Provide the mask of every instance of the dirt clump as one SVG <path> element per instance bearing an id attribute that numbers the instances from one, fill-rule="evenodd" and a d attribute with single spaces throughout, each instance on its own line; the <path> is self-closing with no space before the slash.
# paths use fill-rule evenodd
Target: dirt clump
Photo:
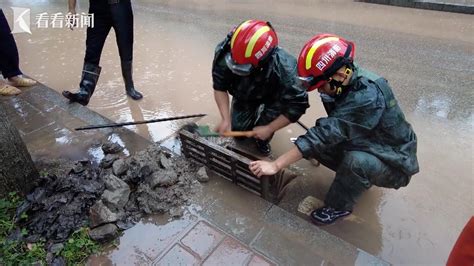
<path id="1" fill-rule="evenodd" d="M 62 161 L 41 161 L 38 169 L 43 169 L 41 178 L 33 192 L 26 196 L 26 201 L 17 209 L 17 218 L 27 213 L 28 219 L 19 221 L 20 226 L 27 228 L 29 234 L 22 239 L 29 242 L 46 241 L 49 254 L 52 247 L 57 247 L 56 243 L 63 243 L 76 230 L 82 227 L 90 227 L 89 236 L 97 241 L 102 242 L 108 241 L 117 236 L 120 231 L 132 227 L 143 215 L 161 213 L 170 213 L 171 218 L 183 216 L 182 207 L 189 199 L 191 195 L 199 185 L 197 174 L 199 167 L 182 157 L 174 155 L 157 144 L 153 144 L 143 151 L 128 157 L 122 154 L 123 147 L 119 147 L 114 143 L 107 143 L 101 146 L 105 154 L 99 165 L 94 165 L 89 161 L 85 160 L 73 163 Z"/>

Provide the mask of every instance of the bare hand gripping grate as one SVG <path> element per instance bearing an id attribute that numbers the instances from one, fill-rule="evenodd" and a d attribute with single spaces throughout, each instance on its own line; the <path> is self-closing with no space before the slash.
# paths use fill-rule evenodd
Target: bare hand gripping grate
<path id="1" fill-rule="evenodd" d="M 248 155 L 231 147 L 227 148 L 222 147 L 186 130 L 181 130 L 179 134 L 181 140 L 183 153 L 186 157 L 191 159 L 206 166 L 211 170 L 228 180 L 239 186 L 244 188 L 249 191 L 256 194 L 273 203 L 278 203 L 281 199 L 289 182 L 296 176 L 292 175 L 286 175 L 281 171 L 273 176 L 266 176 L 259 178 L 253 175 L 248 168 L 251 161 L 255 159 Z"/>

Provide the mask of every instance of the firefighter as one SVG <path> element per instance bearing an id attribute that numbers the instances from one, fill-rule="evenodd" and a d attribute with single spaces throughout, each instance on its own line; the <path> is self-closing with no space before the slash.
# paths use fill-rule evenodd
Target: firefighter
<path id="1" fill-rule="evenodd" d="M 309 106 L 307 93 L 297 78 L 296 59 L 278 45 L 278 38 L 275 31 L 270 23 L 259 20 L 248 20 L 235 27 L 216 48 L 212 69 L 213 86 L 215 100 L 221 115 L 221 120 L 215 130 L 221 133 L 231 130 L 236 131 L 254 130 L 257 149 L 264 155 L 270 154 L 271 148 L 269 143 L 275 131 L 279 130 L 291 123 L 296 122 Z M 232 101 L 229 105 L 229 94 L 232 95 Z"/>
<path id="2" fill-rule="evenodd" d="M 405 119 L 404 115 L 397 102 L 387 80 L 361 68 L 354 62 L 355 44 L 333 34 L 317 34 L 303 48 L 298 59 L 298 73 L 308 91 L 317 89 L 323 95 L 322 100 L 328 116 L 316 120 L 315 126 L 311 128 L 303 135 L 298 137 L 293 148 L 273 161 L 255 161 L 250 164 L 250 170 L 257 176 L 274 174 L 281 169 L 303 158 L 314 158 L 335 172 L 335 178 L 325 198 L 325 206 L 314 210 L 311 214 L 312 221 L 317 224 L 330 224 L 340 218 L 350 214 L 358 197 L 373 185 L 397 189 L 408 185 L 412 176 L 419 171 L 416 153 L 417 149 L 417 138 L 411 126 Z"/>
<path id="3" fill-rule="evenodd" d="M 111 28 L 114 28 L 121 61 L 122 74 L 125 84 L 125 89 L 128 96 L 135 100 L 141 99 L 143 95 L 135 89 L 132 77 L 133 43 L 133 13 L 130 0 L 90 0 L 89 14 L 94 14 L 94 27 L 88 27 L 87 31 L 86 48 L 83 70 L 78 92 L 74 93 L 67 91 L 62 92 L 63 96 L 70 100 L 70 102 L 77 102 L 83 105 L 87 105 L 94 91 L 100 75 L 101 69 L 99 65 L 101 55 L 105 41 Z M 76 0 L 69 0 L 69 13 L 76 14 Z"/>

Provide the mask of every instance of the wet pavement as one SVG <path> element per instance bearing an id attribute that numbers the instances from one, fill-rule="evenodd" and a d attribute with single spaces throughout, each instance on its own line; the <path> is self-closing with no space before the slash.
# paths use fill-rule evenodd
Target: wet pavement
<path id="1" fill-rule="evenodd" d="M 386 262 L 278 207 L 218 176 L 211 174 L 210 181 L 202 186 L 196 183 L 197 193 L 193 194 L 185 208 L 183 217 L 174 220 L 166 214 L 149 217 L 128 230 L 124 231 L 122 236 L 103 252 L 89 258 L 87 265 L 287 265 L 291 264 L 306 265 L 337 265 L 344 264 L 365 265 L 369 264 L 388 265 Z M 42 84 L 23 90 L 21 95 L 14 97 L 0 97 L 1 102 L 6 109 L 9 118 L 19 130 L 34 160 L 49 159 L 58 159 L 75 160 L 88 159 L 98 163 L 103 156 L 101 146 L 106 139 L 126 147 L 125 154 L 132 154 L 147 147 L 151 142 L 127 129 L 106 129 L 90 131 L 75 131 L 74 128 L 91 123 L 98 124 L 111 123 L 108 119 L 77 104 L 68 104 L 64 102 L 61 95 Z M 172 148 L 173 139 L 169 139 L 162 144 Z"/>
<path id="2" fill-rule="evenodd" d="M 152 142 L 128 130 L 120 128 L 108 128 L 90 131 L 75 131 L 75 128 L 91 124 L 109 124 L 110 120 L 77 104 L 71 105 L 64 101 L 61 95 L 46 86 L 40 84 L 31 88 L 24 89 L 21 95 L 14 97 L 0 97 L 10 120 L 18 129 L 32 156 L 35 161 L 43 159 L 89 160 L 94 164 L 98 165 L 104 156 L 101 146 L 106 141 L 117 143 L 125 147 L 124 154 L 129 155 L 146 148 Z"/>
<path id="3" fill-rule="evenodd" d="M 231 265 L 365 265 L 370 264 L 389 265 L 379 259 L 319 229 L 301 219 L 295 217 L 282 209 L 263 200 L 250 193 L 236 190 L 234 185 L 224 181 L 220 177 L 212 176 L 210 183 L 204 186 L 201 193 L 192 199 L 193 204 L 186 208 L 186 215 L 178 221 L 166 216 L 151 217 L 125 232 L 116 245 L 108 249 L 101 255 L 90 257 L 88 265 Z M 222 191 L 226 191 L 226 196 L 222 196 Z"/>
<path id="4" fill-rule="evenodd" d="M 393 264 L 443 264 L 460 231 L 474 212 L 473 182 L 473 133 L 472 96 L 474 60 L 474 26 L 470 15 L 341 1 L 336 2 L 299 0 L 290 4 L 280 0 L 265 2 L 231 1 L 134 1 L 135 19 L 135 84 L 146 95 L 142 101 L 134 102 L 125 96 L 120 74 L 120 63 L 113 33 L 108 38 L 101 62 L 103 70 L 96 93 L 88 107 L 115 122 L 150 119 L 173 115 L 209 113 L 202 123 L 217 124 L 219 117 L 212 95 L 210 68 L 214 47 L 234 25 L 248 18 L 258 18 L 270 20 L 277 30 L 281 45 L 293 54 L 297 54 L 302 45 L 313 35 L 320 32 L 335 32 L 355 41 L 357 45 L 357 58 L 360 64 L 381 74 L 389 80 L 400 103 L 419 138 L 418 154 L 421 172 L 413 177 L 409 186 L 398 190 L 371 188 L 361 199 L 353 213 L 359 218 L 345 221 L 321 229 Z M 78 84 L 84 54 L 85 30 L 47 29 L 32 29 L 34 35 L 20 34 L 15 35 L 20 52 L 22 70 L 58 91 L 65 89 L 74 90 Z M 335 173 L 303 161 L 292 168 L 301 174 L 279 206 L 296 215 L 299 202 L 309 195 L 323 200 Z M 181 126 L 183 122 L 168 122 L 127 128 L 150 140 L 159 141 L 166 139 Z M 67 12 L 64 1 L 0 1 L 8 17 L 11 13 L 8 6 L 31 7 L 33 15 L 43 12 Z M 291 147 L 289 139 L 305 132 L 297 126 L 292 125 L 277 133 L 272 143 L 275 157 Z M 310 94 L 311 107 L 300 121 L 311 126 L 316 118 L 325 115 L 317 94 Z M 40 133 L 36 138 L 40 149 L 47 154 L 49 143 L 61 141 L 61 137 L 42 142 Z M 58 130 L 57 136 L 67 135 L 71 132 Z M 68 145 L 64 151 L 75 149 L 76 145 Z M 88 151 L 72 151 L 80 154 Z"/>

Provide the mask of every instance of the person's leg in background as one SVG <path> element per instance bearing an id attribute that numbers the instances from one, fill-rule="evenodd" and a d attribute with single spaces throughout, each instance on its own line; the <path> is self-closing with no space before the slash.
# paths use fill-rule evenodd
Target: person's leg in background
<path id="1" fill-rule="evenodd" d="M 119 3 L 111 4 L 110 7 L 113 22 L 113 26 L 116 34 L 116 41 L 118 46 L 121 63 L 122 74 L 125 84 L 126 93 L 133 99 L 136 100 L 143 98 L 143 95 L 135 89 L 133 79 L 133 49 L 134 33 L 133 12 L 130 0 L 121 0 Z"/>
<path id="2" fill-rule="evenodd" d="M 95 89 L 100 75 L 101 69 L 99 65 L 102 51 L 107 37 L 112 26 L 112 21 L 107 0 L 91 0 L 90 3 L 89 14 L 94 14 L 94 27 L 89 27 L 87 30 L 86 45 L 86 50 L 82 74 L 79 91 L 78 93 L 72 93 L 68 91 L 63 91 L 63 96 L 67 98 L 72 102 L 77 102 L 82 105 L 87 105 Z"/>
<path id="3" fill-rule="evenodd" d="M 0 92 L 0 94 L 7 95 L 13 95 L 21 93 L 16 87 L 21 87 L 32 86 L 36 84 L 36 81 L 22 76 L 22 73 L 19 67 L 19 59 L 18 50 L 14 38 L 12 34 L 6 18 L 2 10 L 0 8 L 0 70 L 5 79 L 8 79 L 10 86 L 4 82 L 0 82 L 0 88 L 4 92 Z"/>
<path id="4" fill-rule="evenodd" d="M 263 104 L 259 106 L 257 113 L 257 117 L 256 121 L 255 126 L 264 126 L 269 124 L 277 118 L 281 113 L 282 108 L 280 102 L 276 102 L 272 104 Z M 273 137 L 273 133 L 269 139 L 263 140 L 256 139 L 256 144 L 257 150 L 264 155 L 268 155 L 271 153 L 271 149 L 270 142 Z"/>
<path id="5" fill-rule="evenodd" d="M 231 111 L 231 131 L 245 131 L 252 130 L 255 125 L 256 120 L 257 116 L 257 108 L 242 101 L 232 98 L 231 108 L 230 113 Z"/>

